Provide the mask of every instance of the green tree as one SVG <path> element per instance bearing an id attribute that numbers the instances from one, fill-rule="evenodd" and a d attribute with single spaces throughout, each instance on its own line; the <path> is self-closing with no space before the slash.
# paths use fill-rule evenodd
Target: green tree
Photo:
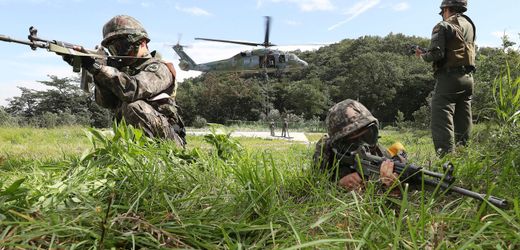
<path id="1" fill-rule="evenodd" d="M 9 100 L 6 110 L 10 115 L 20 117 L 25 126 L 29 124 L 38 126 L 51 127 L 58 125 L 70 125 L 74 124 L 87 125 L 92 125 L 98 127 L 105 127 L 110 124 L 111 116 L 109 110 L 103 110 L 96 104 L 92 101 L 92 97 L 83 92 L 79 87 L 79 78 L 60 78 L 56 76 L 49 76 L 50 80 L 42 81 L 37 81 L 48 88 L 44 90 L 36 90 L 20 87 L 22 94 Z"/>
<path id="2" fill-rule="evenodd" d="M 323 85 L 319 79 L 313 77 L 313 79 L 291 82 L 283 84 L 279 84 L 276 86 L 275 97 L 276 101 L 274 107 L 279 110 L 291 110 L 293 114 L 304 116 L 307 119 L 311 119 L 315 116 L 319 116 L 328 110 L 330 102 L 327 92 L 323 89 Z"/>
<path id="3" fill-rule="evenodd" d="M 262 111 L 264 96 L 263 98 L 262 88 L 259 82 L 253 78 L 247 79 L 241 78 L 239 74 L 227 74 L 207 73 L 197 78 L 191 79 L 180 84 L 177 97 L 177 101 L 182 111 L 182 115 L 188 124 L 192 123 L 196 116 L 201 116 L 211 122 L 223 123 L 227 120 L 257 120 Z"/>

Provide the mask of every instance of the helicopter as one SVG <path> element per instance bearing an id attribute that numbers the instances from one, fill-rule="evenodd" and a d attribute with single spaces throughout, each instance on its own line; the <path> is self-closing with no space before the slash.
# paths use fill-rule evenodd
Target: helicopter
<path id="1" fill-rule="evenodd" d="M 264 72 L 264 74 L 275 72 L 276 73 L 291 71 L 300 69 L 308 66 L 308 63 L 299 58 L 293 53 L 286 52 L 274 49 L 270 49 L 270 47 L 277 46 L 269 41 L 270 25 L 270 17 L 266 15 L 265 30 L 265 38 L 263 43 L 258 43 L 243 41 L 226 40 L 203 38 L 195 38 L 195 40 L 203 40 L 207 41 L 229 43 L 253 46 L 263 46 L 264 48 L 250 50 L 241 52 L 228 59 L 221 60 L 198 64 L 186 54 L 183 49 L 185 47 L 178 43 L 172 47 L 180 58 L 179 66 L 182 70 L 187 71 L 192 70 L 204 72 L 248 72 L 252 73 L 259 72 Z"/>

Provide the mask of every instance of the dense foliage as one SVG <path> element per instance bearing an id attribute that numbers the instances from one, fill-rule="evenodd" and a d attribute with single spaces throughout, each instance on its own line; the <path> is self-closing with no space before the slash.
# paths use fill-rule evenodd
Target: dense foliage
<path id="1" fill-rule="evenodd" d="M 79 86 L 79 79 L 75 78 L 61 78 L 54 76 L 49 76 L 50 80 L 38 82 L 46 86 L 46 90 L 36 90 L 20 87 L 22 95 L 11 98 L 7 107 L 0 109 L 0 117 L 5 117 L 0 123 L 0 125 L 12 125 L 44 127 L 52 127 L 66 125 L 86 125 L 96 127 L 106 127 L 110 126 L 112 117 L 109 111 L 100 107 L 93 101 L 91 96 L 83 92 Z"/>
<path id="2" fill-rule="evenodd" d="M 353 40 L 347 39 L 335 44 L 322 47 L 315 51 L 297 52 L 301 58 L 309 63 L 309 67 L 300 71 L 277 75 L 269 75 L 267 82 L 262 75 L 245 75 L 208 73 L 196 78 L 189 79 L 180 84 L 178 92 L 178 102 L 184 112 L 185 119 L 190 123 L 197 115 L 205 118 L 210 122 L 222 123 L 227 120 L 254 120 L 265 119 L 270 110 L 275 110 L 285 116 L 292 114 L 303 117 L 306 121 L 318 116 L 323 120 L 329 107 L 335 103 L 347 98 L 358 99 L 368 107 L 379 118 L 384 121 L 393 121 L 398 109 L 402 111 L 408 119 L 412 119 L 412 114 L 426 103 L 426 98 L 433 88 L 434 84 L 429 65 L 413 58 L 408 52 L 410 44 L 420 44 L 424 46 L 428 41 L 417 37 L 409 37 L 399 34 L 391 34 L 385 37 L 367 36 Z"/>

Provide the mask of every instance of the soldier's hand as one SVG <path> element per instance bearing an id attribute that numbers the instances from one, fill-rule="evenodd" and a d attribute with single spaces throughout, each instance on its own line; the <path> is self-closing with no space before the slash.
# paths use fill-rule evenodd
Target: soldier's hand
<path id="1" fill-rule="evenodd" d="M 93 58 L 89 57 L 81 57 L 81 66 L 86 69 L 90 71 L 90 68 L 91 70 L 93 65 L 96 61 Z M 65 62 L 71 66 L 74 66 L 74 56 L 66 54 L 61 54 L 62 57 Z"/>
<path id="2" fill-rule="evenodd" d="M 71 66 L 73 66 L 73 62 L 74 64 L 73 60 L 74 60 L 73 56 L 66 54 L 61 54 L 62 58 L 65 62 Z"/>
<path id="3" fill-rule="evenodd" d="M 423 51 L 418 47 L 416 48 L 415 49 L 415 54 L 416 58 L 421 58 L 421 56 L 423 53 Z"/>
<path id="4" fill-rule="evenodd" d="M 387 187 L 389 187 L 393 185 L 398 179 L 398 177 L 397 173 L 394 173 L 394 162 L 390 160 L 386 159 L 388 160 L 383 161 L 380 168 L 380 179 L 381 183 Z"/>
<path id="5" fill-rule="evenodd" d="M 96 61 L 94 58 L 87 56 L 82 56 L 81 59 L 81 66 L 86 69 L 90 72 L 93 73 L 96 69 L 93 68 L 93 64 L 97 62 Z M 79 52 L 86 53 L 88 54 L 89 52 L 82 46 L 75 46 L 73 49 Z M 98 47 L 97 54 L 101 54 L 101 52 Z"/>
<path id="6" fill-rule="evenodd" d="M 96 62 L 93 58 L 89 57 L 81 57 L 82 67 L 85 68 L 90 71 L 90 70 L 95 62 Z"/>
<path id="7" fill-rule="evenodd" d="M 339 180 L 339 186 L 340 186 L 349 190 L 358 190 L 362 188 L 363 186 L 363 182 L 359 174 L 355 172 L 356 173 L 352 173 L 345 176 Z"/>

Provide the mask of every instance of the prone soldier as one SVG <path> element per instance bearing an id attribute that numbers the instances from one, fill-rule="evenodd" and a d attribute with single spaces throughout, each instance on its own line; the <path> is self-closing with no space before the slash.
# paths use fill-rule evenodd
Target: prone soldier
<path id="1" fill-rule="evenodd" d="M 341 162 L 341 164 L 335 165 L 335 161 L 341 157 L 338 153 L 353 151 L 363 147 L 373 155 L 391 158 L 392 156 L 389 151 L 378 144 L 378 121 L 365 106 L 355 100 L 347 99 L 330 107 L 326 120 L 328 130 L 328 134 L 321 138 L 316 145 L 314 156 L 314 162 L 316 167 L 320 170 L 329 173 L 332 180 L 337 181 L 339 186 L 351 190 L 355 190 L 363 187 L 362 176 L 355 170 L 354 162 Z M 381 182 L 388 187 L 392 186 L 397 179 L 398 175 L 394 171 L 394 162 L 390 160 L 386 160 L 381 163 L 379 175 Z"/>

